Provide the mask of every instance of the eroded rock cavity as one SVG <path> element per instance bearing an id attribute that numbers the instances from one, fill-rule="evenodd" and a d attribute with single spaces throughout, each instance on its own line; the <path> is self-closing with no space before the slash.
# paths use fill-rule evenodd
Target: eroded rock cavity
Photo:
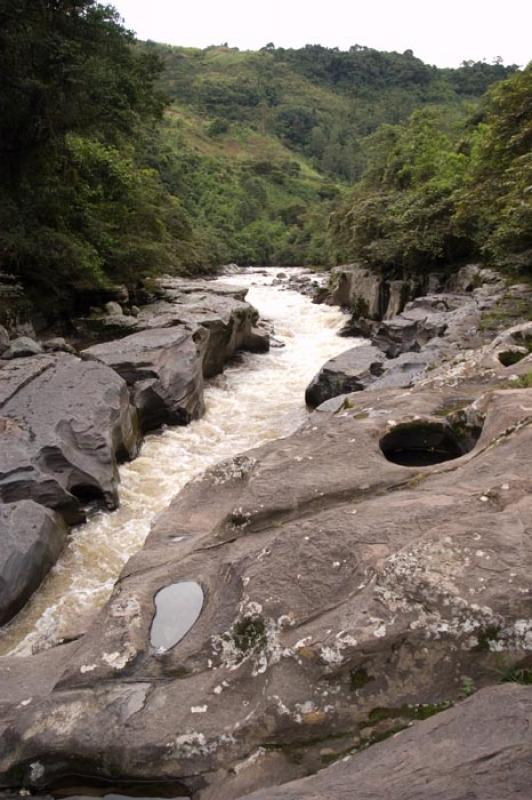
<path id="1" fill-rule="evenodd" d="M 388 461 L 402 466 L 413 467 L 429 466 L 459 458 L 471 450 L 476 443 L 480 434 L 480 429 L 474 428 L 462 431 L 457 425 L 453 425 L 425 420 L 415 420 L 396 425 L 380 440 L 380 449 Z"/>

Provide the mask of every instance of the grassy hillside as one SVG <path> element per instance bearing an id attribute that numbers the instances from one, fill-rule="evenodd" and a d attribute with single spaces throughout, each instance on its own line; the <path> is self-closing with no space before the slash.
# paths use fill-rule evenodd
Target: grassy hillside
<path id="1" fill-rule="evenodd" d="M 180 197 L 196 228 L 198 246 L 193 255 L 198 264 L 217 263 L 232 260 L 244 263 L 328 263 L 337 257 L 327 231 L 329 218 L 351 183 L 359 181 L 371 159 L 372 134 L 382 125 L 403 123 L 418 107 L 430 107 L 452 126 L 470 117 L 485 87 L 514 71 L 499 64 L 470 63 L 456 70 L 444 70 L 426 65 L 410 53 L 383 53 L 358 46 L 345 53 L 313 45 L 299 50 L 277 49 L 269 46 L 257 53 L 215 46 L 204 50 L 166 46 L 149 42 L 141 46 L 147 51 L 156 54 L 164 65 L 160 85 L 170 102 L 162 135 L 166 156 L 163 172 L 168 189 Z"/>
<path id="2" fill-rule="evenodd" d="M 469 63 L 456 70 L 440 69 L 426 65 L 411 53 L 387 53 L 356 46 L 347 52 L 312 45 L 298 50 L 277 49 L 271 46 L 258 52 L 240 51 L 233 48 L 215 47 L 199 50 L 148 44 L 147 48 L 157 53 L 164 66 L 162 86 L 175 108 L 185 108 L 197 115 L 213 136 L 220 136 L 228 142 L 239 138 L 246 127 L 279 140 L 289 148 L 304 155 L 323 173 L 352 181 L 361 176 L 365 163 L 363 140 L 383 123 L 396 124 L 406 119 L 416 108 L 426 105 L 442 105 L 466 112 L 494 81 L 505 79 L 515 69 L 498 64 Z"/>

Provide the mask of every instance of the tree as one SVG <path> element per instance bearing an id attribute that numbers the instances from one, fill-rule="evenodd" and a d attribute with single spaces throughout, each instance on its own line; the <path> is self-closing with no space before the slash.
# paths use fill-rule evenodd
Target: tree
<path id="1" fill-rule="evenodd" d="M 78 292 L 117 281 L 133 281 L 151 269 L 175 261 L 179 235 L 189 235 L 183 212 L 166 193 L 156 172 L 145 167 L 144 129 L 160 118 L 163 104 L 155 84 L 161 69 L 156 54 L 135 49 L 133 35 L 122 27 L 116 10 L 89 0 L 2 0 L 0 7 L 0 70 L 3 80 L 0 96 L 0 269 L 15 273 L 33 295 L 54 297 L 58 306 L 70 304 Z"/>

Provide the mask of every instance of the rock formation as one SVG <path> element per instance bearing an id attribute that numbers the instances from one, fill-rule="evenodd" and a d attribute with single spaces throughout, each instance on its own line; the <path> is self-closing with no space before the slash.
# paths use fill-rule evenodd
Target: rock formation
<path id="1" fill-rule="evenodd" d="M 529 688 L 507 685 L 503 687 L 484 689 L 462 704 L 370 748 L 309 778 L 248 795 L 242 800 L 379 800 L 383 797 L 393 800 L 469 800 L 473 798 L 492 800 L 527 797 L 530 793 L 530 764 L 532 756 L 532 693 Z M 257 763 L 267 755 L 265 751 L 257 753 Z"/>
<path id="2" fill-rule="evenodd" d="M 167 424 L 185 424 L 203 414 L 203 380 L 220 372 L 225 364 L 240 348 L 264 353 L 269 347 L 269 332 L 259 327 L 257 311 L 244 301 L 247 290 L 216 282 L 163 279 L 159 286 L 160 300 L 145 306 L 136 317 L 125 314 L 116 299 L 107 303 L 107 312 L 77 323 L 86 335 L 112 339 L 86 348 L 79 359 L 73 347 L 60 337 L 45 340 L 44 347 L 32 338 L 20 337 L 10 341 L 6 331 L 0 330 L 0 429 L 3 445 L 0 451 L 0 503 L 18 505 L 12 508 L 0 506 L 3 524 L 0 563 L 5 573 L 5 588 L 0 599 L 0 623 L 17 612 L 58 556 L 65 537 L 65 523 L 71 525 L 84 521 L 86 504 L 99 504 L 111 510 L 118 506 L 118 462 L 136 455 L 142 432 Z M 24 501 L 31 500 L 57 513 L 40 512 Z M 21 580 L 22 564 L 27 565 L 26 581 Z M 129 298 L 122 293 L 117 295 L 125 304 Z"/>
<path id="3" fill-rule="evenodd" d="M 93 346 L 83 351 L 84 357 L 101 361 L 114 369 L 127 383 L 131 390 L 131 396 L 138 413 L 141 426 L 144 431 L 159 427 L 163 424 L 188 424 L 191 420 L 200 417 L 204 410 L 203 397 L 203 374 L 202 363 L 209 333 L 202 326 L 193 331 L 188 326 L 180 325 L 172 328 L 153 328 L 113 341 Z"/>
<path id="4" fill-rule="evenodd" d="M 31 500 L 23 501 L 0 505 L 0 624 L 6 623 L 21 608 L 54 563 L 62 549 L 67 533 L 67 527 L 57 514 Z"/>
<path id="5" fill-rule="evenodd" d="M 459 800 L 525 797 L 530 785 L 530 696 L 527 687 L 492 685 L 530 675 L 532 643 L 531 594 L 532 579 L 530 454 L 532 446 L 532 323 L 519 323 L 482 345 L 475 321 L 470 339 L 461 303 L 446 310 L 449 342 L 444 358 L 409 387 L 383 388 L 376 385 L 331 399 L 295 433 L 219 464 L 188 485 L 159 516 L 142 550 L 127 563 L 108 603 L 81 639 L 26 659 L 0 658 L 0 788 L 47 793 L 60 785 L 75 794 L 99 781 L 135 787 L 149 781 L 154 797 L 170 786 L 173 794 L 198 800 L 287 798 L 375 800 L 385 794 L 393 800 Z M 407 726 L 398 736 L 373 744 Z"/>
<path id="6" fill-rule="evenodd" d="M 314 407 L 341 394 L 363 390 L 371 386 L 375 389 L 409 387 L 437 364 L 452 358 L 465 346 L 470 347 L 482 344 L 483 338 L 478 329 L 482 314 L 494 306 L 504 294 L 504 284 L 490 271 L 467 267 L 451 280 L 452 287 L 463 288 L 466 293 L 454 293 L 442 292 L 417 298 L 408 302 L 399 314 L 379 320 L 377 305 L 371 306 L 373 317 L 369 320 L 356 311 L 353 320 L 347 324 L 343 334 L 368 337 L 372 346 L 354 347 L 324 365 L 307 389 L 306 399 L 309 406 Z M 371 285 L 367 281 L 357 284 L 359 269 L 345 270 L 337 272 L 341 279 L 339 286 L 331 295 L 356 304 L 361 296 L 367 303 L 371 293 L 379 283 L 379 275 L 374 275 Z M 356 295 L 354 285 L 362 294 Z M 475 277 L 475 288 L 470 283 Z"/>

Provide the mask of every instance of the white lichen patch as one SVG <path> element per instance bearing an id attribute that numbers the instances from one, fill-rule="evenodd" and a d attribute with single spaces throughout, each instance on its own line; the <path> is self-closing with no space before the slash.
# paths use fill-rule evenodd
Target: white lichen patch
<path id="1" fill-rule="evenodd" d="M 208 705 L 204 705 L 200 706 L 192 706 L 190 710 L 191 710 L 191 713 L 196 714 L 201 714 L 206 713 L 208 709 Z"/>
<path id="2" fill-rule="evenodd" d="M 136 652 L 132 646 L 129 643 L 122 652 L 116 651 L 109 653 L 102 653 L 102 659 L 107 665 L 116 670 L 122 670 L 134 656 Z"/>
<path id="3" fill-rule="evenodd" d="M 68 736 L 89 716 L 94 716 L 94 701 L 91 697 L 82 701 L 80 700 L 69 702 L 59 703 L 56 707 L 51 709 L 47 707 L 36 711 L 32 719 L 32 724 L 23 731 L 22 741 L 28 741 L 45 733 L 59 737 Z"/>
<path id="4" fill-rule="evenodd" d="M 97 668 L 97 664 L 92 664 L 88 665 L 84 665 L 80 666 L 80 670 L 79 670 L 81 674 L 89 673 L 93 671 Z"/>
<path id="5" fill-rule="evenodd" d="M 324 645 L 319 649 L 319 654 L 321 659 L 329 668 L 333 668 L 342 664 L 344 660 L 344 650 L 356 647 L 358 643 L 356 638 L 355 638 L 347 632 L 342 630 L 336 634 L 335 640 L 332 643 Z"/>
<path id="6" fill-rule="evenodd" d="M 257 462 L 256 459 L 245 456 L 237 456 L 237 457 L 225 460 L 216 465 L 206 473 L 211 479 L 215 485 L 222 485 L 231 481 L 244 480 L 253 470 Z"/>
<path id="7" fill-rule="evenodd" d="M 391 613 L 400 612 L 412 631 L 419 631 L 428 641 L 451 637 L 463 651 L 478 648 L 499 652 L 508 649 L 532 650 L 532 620 L 509 621 L 488 606 L 472 602 L 474 595 L 485 596 L 489 588 L 491 579 L 489 571 L 482 575 L 471 573 L 471 569 L 486 569 L 481 565 L 493 559 L 486 550 L 457 546 L 448 536 L 437 542 L 425 542 L 389 557 L 382 572 L 377 577 L 374 588 L 377 598 Z M 376 628 L 374 635 L 386 635 L 382 628 Z M 481 535 L 473 535 L 477 542 Z M 476 589 L 471 586 L 472 581 L 476 584 Z"/>
<path id="8" fill-rule="evenodd" d="M 229 734 L 223 734 L 209 741 L 203 733 L 199 732 L 188 732 L 178 736 L 168 745 L 170 752 L 167 757 L 190 759 L 196 757 L 203 757 L 211 755 L 221 748 L 236 743 L 235 738 Z"/>
<path id="9" fill-rule="evenodd" d="M 236 670 L 246 663 L 251 663 L 253 677 L 263 673 L 271 666 L 277 663 L 284 657 L 292 657 L 296 654 L 293 648 L 287 648 L 282 645 L 280 636 L 282 631 L 293 624 L 293 618 L 288 615 L 282 615 L 276 619 L 264 617 L 262 605 L 245 596 L 240 604 L 238 617 L 229 629 L 220 635 L 212 636 L 211 641 L 214 654 L 219 657 L 222 666 L 229 670 Z M 250 623 L 249 628 L 245 629 L 246 622 Z"/>
<path id="10" fill-rule="evenodd" d="M 127 625 L 129 627 L 133 626 L 138 627 L 141 621 L 141 606 L 139 600 L 134 597 L 119 597 L 111 604 L 110 611 L 111 616 L 117 619 L 122 619 Z"/>

